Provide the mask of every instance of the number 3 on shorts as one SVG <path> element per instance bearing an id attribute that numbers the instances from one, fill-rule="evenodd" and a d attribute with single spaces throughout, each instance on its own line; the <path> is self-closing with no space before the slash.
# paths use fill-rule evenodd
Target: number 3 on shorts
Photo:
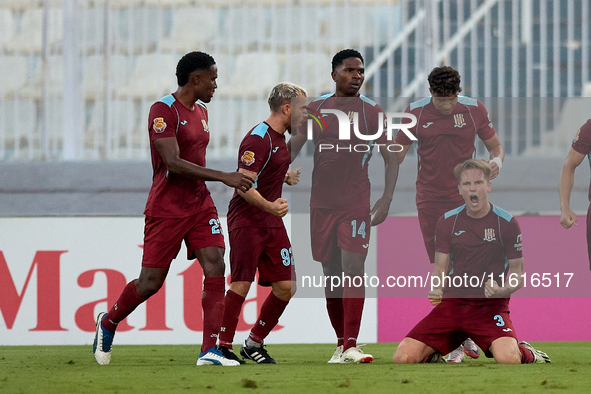
<path id="1" fill-rule="evenodd" d="M 281 253 L 282 261 L 283 265 L 287 267 L 293 264 L 293 260 L 292 249 L 291 246 L 289 249 L 285 248 L 281 249 Z"/>
<path id="2" fill-rule="evenodd" d="M 219 219 L 213 218 L 211 219 L 210 219 L 209 223 L 211 226 L 211 233 L 214 234 L 218 234 L 222 233 L 221 227 Z"/>
<path id="3" fill-rule="evenodd" d="M 501 315 L 495 315 L 493 319 L 497 321 L 496 325 L 500 327 L 504 326 L 505 324 L 505 323 Z"/>

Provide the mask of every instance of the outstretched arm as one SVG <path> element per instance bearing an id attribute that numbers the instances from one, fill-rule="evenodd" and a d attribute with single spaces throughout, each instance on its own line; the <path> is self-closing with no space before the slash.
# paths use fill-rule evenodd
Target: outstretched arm
<path id="1" fill-rule="evenodd" d="M 559 192 L 561 216 L 561 225 L 568 230 L 573 224 L 577 226 L 577 219 L 575 214 L 570 207 L 570 198 L 574 182 L 574 176 L 576 167 L 578 167 L 583 160 L 585 156 L 571 148 L 563 164 L 559 180 Z"/>
<path id="2" fill-rule="evenodd" d="M 382 196 L 375 204 L 369 214 L 373 216 L 371 220 L 371 226 L 375 226 L 383 222 L 388 215 L 390 206 L 398 175 L 399 165 L 398 157 L 396 152 L 390 152 L 387 147 L 382 145 L 380 148 L 380 152 L 383 157 L 385 165 L 385 188 Z"/>
<path id="3" fill-rule="evenodd" d="M 280 198 L 276 199 L 273 203 L 267 200 L 253 187 L 246 192 L 238 191 L 241 197 L 251 204 L 280 218 L 286 215 L 288 211 L 288 207 L 287 200 Z M 256 178 L 257 174 L 256 172 L 250 171 L 240 168 L 239 172 L 251 178 Z"/>
<path id="4" fill-rule="evenodd" d="M 176 137 L 167 137 L 154 140 L 155 146 L 162 158 L 166 166 L 167 170 L 171 173 L 206 181 L 218 181 L 222 182 L 228 186 L 244 192 L 248 191 L 251 187 L 254 179 L 238 172 L 224 172 L 203 167 L 196 164 L 180 158 L 180 151 Z"/>

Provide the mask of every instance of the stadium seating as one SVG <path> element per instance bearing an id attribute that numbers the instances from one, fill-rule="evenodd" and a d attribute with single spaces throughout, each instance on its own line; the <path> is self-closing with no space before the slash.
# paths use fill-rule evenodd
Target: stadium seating
<path id="1" fill-rule="evenodd" d="M 334 83 L 331 78 L 331 57 L 324 53 L 298 53 L 286 55 L 285 70 L 286 79 L 303 87 L 307 90 L 309 97 L 319 96 L 323 94 L 334 90 Z"/>
<path id="2" fill-rule="evenodd" d="M 15 29 L 14 18 L 10 9 L 0 9 L 0 50 L 4 49 L 6 45 L 12 41 L 15 33 Z"/>
<path id="3" fill-rule="evenodd" d="M 45 85 L 48 96 L 60 97 L 63 93 L 63 83 L 64 79 L 63 68 L 63 57 L 59 55 L 52 55 L 47 58 L 45 66 L 45 73 L 42 79 L 42 59 L 38 56 L 33 59 L 33 63 L 34 67 L 27 73 L 27 83 L 20 90 L 20 95 L 23 97 L 38 99 L 42 98 L 43 91 L 42 91 L 44 83 Z"/>
<path id="4" fill-rule="evenodd" d="M 219 91 L 220 95 L 227 96 L 250 98 L 266 98 L 269 92 L 279 81 L 279 63 L 276 55 L 272 53 L 245 53 L 237 56 L 236 62 L 229 86 L 220 86 Z"/>
<path id="5" fill-rule="evenodd" d="M 27 143 L 29 136 L 37 134 L 37 112 L 34 100 L 4 100 L 0 99 L 0 119 L 3 119 L 0 123 L 0 155 L 6 150 L 5 156 L 11 156 L 12 159 L 14 154 L 18 155 L 21 149 L 15 149 L 15 145 L 19 147 Z M 8 157 L 0 157 L 0 160 Z"/>
<path id="6" fill-rule="evenodd" d="M 40 53 L 42 48 L 43 26 L 43 9 L 32 9 L 24 11 L 22 15 L 15 20 L 17 28 L 16 33 L 11 41 L 5 43 L 5 48 L 8 52 L 25 53 Z M 61 9 L 49 9 L 47 20 L 47 44 L 49 49 L 57 49 L 63 38 L 63 14 Z"/>
<path id="7" fill-rule="evenodd" d="M 104 93 L 105 84 L 103 70 L 103 65 L 104 59 L 102 55 L 93 55 L 84 59 L 82 88 L 87 98 L 101 98 Z M 108 70 L 109 86 L 111 92 L 127 83 L 130 75 L 132 62 L 129 57 L 121 55 L 111 55 L 109 58 L 109 66 Z"/>
<path id="8" fill-rule="evenodd" d="M 86 127 L 84 141 L 86 147 L 94 147 L 103 145 L 106 138 L 106 150 L 112 153 L 112 157 L 120 157 L 120 151 L 128 149 L 132 150 L 132 136 L 139 132 L 135 107 L 133 101 L 115 100 L 108 101 L 108 120 L 105 125 L 104 100 L 95 101 L 91 111 L 89 121 Z"/>
<path id="9" fill-rule="evenodd" d="M 203 46 L 217 36 L 218 32 L 218 15 L 216 10 L 205 8 L 182 8 L 174 11 L 172 25 L 170 36 L 163 39 L 159 42 L 160 50 L 167 52 L 181 52 L 183 53 L 195 50 L 204 50 Z"/>
<path id="10" fill-rule="evenodd" d="M 12 97 L 27 83 L 27 59 L 23 56 L 0 56 L 0 70 L 3 70 L 0 74 L 0 97 Z M 4 71 L 5 70 L 10 70 L 10 72 Z"/>
<path id="11" fill-rule="evenodd" d="M 119 89 L 118 93 L 121 97 L 138 99 L 145 97 L 156 99 L 175 90 L 177 86 L 175 76 L 175 72 L 178 59 L 176 55 L 154 54 L 138 55 L 132 72 L 125 85 Z"/>

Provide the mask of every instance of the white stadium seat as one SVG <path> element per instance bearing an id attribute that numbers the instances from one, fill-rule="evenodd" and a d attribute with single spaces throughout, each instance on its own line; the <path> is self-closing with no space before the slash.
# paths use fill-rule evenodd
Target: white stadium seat
<path id="1" fill-rule="evenodd" d="M 270 90 L 279 82 L 279 65 L 277 55 L 270 53 L 246 53 L 238 56 L 232 77 L 229 86 L 221 86 L 219 91 L 222 96 L 227 96 L 249 98 L 262 98 L 266 99 Z"/>
<path id="2" fill-rule="evenodd" d="M 81 86 L 87 98 L 101 97 L 104 93 L 105 84 L 103 70 L 103 55 L 93 55 L 84 59 L 82 86 Z M 110 91 L 116 90 L 128 82 L 132 66 L 131 58 L 123 55 L 111 55 L 109 58 L 109 70 L 108 74 Z"/>
<path id="3" fill-rule="evenodd" d="M 9 9 L 0 9 L 0 50 L 3 50 L 5 46 L 13 40 L 15 33 L 15 28 L 14 17 L 12 13 Z"/>
<path id="4" fill-rule="evenodd" d="M 173 15 L 172 26 L 170 36 L 161 40 L 159 44 L 162 51 L 173 52 L 180 52 L 184 53 L 197 50 L 203 50 L 202 46 L 213 39 L 218 35 L 218 13 L 216 9 L 202 8 L 184 8 L 175 10 Z"/>
<path id="5" fill-rule="evenodd" d="M 27 59 L 23 56 L 0 56 L 0 70 L 4 70 L 0 74 L 0 97 L 12 96 L 22 88 L 27 82 Z M 10 69 L 10 72 L 5 71 Z"/>
<path id="6" fill-rule="evenodd" d="M 13 39 L 4 46 L 8 51 L 24 53 L 37 53 L 41 52 L 42 46 L 42 33 L 43 9 L 26 10 L 22 15 L 18 24 L 17 32 Z M 63 38 L 63 14 L 61 9 L 49 9 L 47 22 L 48 24 L 48 34 L 47 43 L 49 48 L 55 47 Z"/>
<path id="7" fill-rule="evenodd" d="M 119 89 L 119 94 L 123 97 L 133 97 L 137 98 L 146 97 L 159 98 L 175 90 L 177 86 L 175 74 L 177 64 L 179 59 L 177 55 L 153 54 L 137 56 L 135 66 L 128 80 L 126 85 Z"/>

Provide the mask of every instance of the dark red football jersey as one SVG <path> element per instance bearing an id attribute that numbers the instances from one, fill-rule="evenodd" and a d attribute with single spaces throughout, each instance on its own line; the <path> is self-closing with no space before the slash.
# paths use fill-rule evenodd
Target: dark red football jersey
<path id="1" fill-rule="evenodd" d="M 436 205 L 440 202 L 450 202 L 455 201 L 462 205 L 464 199 L 459 195 L 457 187 L 458 183 L 453 174 L 453 170 L 456 165 L 474 157 L 475 147 L 475 138 L 477 134 L 483 140 L 487 140 L 493 137 L 496 133 L 485 107 L 479 100 L 471 98 L 460 96 L 452 114 L 444 116 L 432 103 L 430 96 L 409 105 L 405 112 L 413 114 L 417 119 L 417 124 L 408 130 L 418 139 L 418 166 L 416 203 L 418 208 Z M 395 142 L 402 145 L 410 145 L 413 141 L 402 132 L 398 132 L 395 138 Z"/>
<path id="2" fill-rule="evenodd" d="M 284 134 L 278 133 L 267 124 L 263 122 L 250 130 L 243 140 L 239 148 L 238 167 L 258 173 L 253 187 L 267 200 L 272 202 L 281 197 L 283 183 L 290 164 L 290 155 L 287 148 Z M 236 192 L 229 204 L 228 219 L 228 227 L 230 231 L 240 227 L 283 227 L 283 220 L 249 203 Z"/>
<path id="3" fill-rule="evenodd" d="M 578 131 L 574 140 L 573 139 L 572 148 L 577 152 L 588 156 L 591 165 L 591 158 L 589 155 L 591 152 L 591 119 L 589 119 Z M 591 203 L 591 184 L 590 183 L 588 199 Z"/>
<path id="4" fill-rule="evenodd" d="M 436 229 L 436 251 L 451 255 L 451 264 L 449 275 L 453 278 L 458 276 L 466 279 L 461 282 L 457 279 L 454 286 L 444 286 L 444 296 L 461 298 L 484 297 L 484 285 L 491 275 L 500 287 L 508 269 L 507 260 L 514 259 L 522 257 L 522 240 L 520 227 L 516 219 L 508 212 L 496 206 L 491 204 L 491 209 L 485 217 L 477 219 L 467 216 L 465 204 L 446 213 L 439 219 Z M 472 276 L 476 278 L 469 283 Z"/>
<path id="5" fill-rule="evenodd" d="M 387 142 L 384 132 L 384 124 L 379 121 L 379 113 L 384 111 L 379 105 L 363 95 L 353 98 L 337 98 L 333 93 L 318 98 L 308 105 L 311 113 L 318 117 L 321 116 L 324 122 L 313 122 L 313 137 L 315 147 L 310 206 L 315 208 L 342 209 L 354 210 L 362 208 L 369 209 L 371 188 L 368 176 L 368 164 L 371 157 L 373 148 L 376 143 L 383 144 Z M 339 124 L 337 116 L 333 114 L 320 114 L 323 109 L 336 109 L 348 114 L 351 140 L 339 140 Z M 358 138 L 353 131 L 354 113 L 357 114 L 358 129 L 360 133 L 366 135 L 379 133 L 378 140 L 366 141 Z M 306 135 L 307 131 L 305 123 L 298 131 Z"/>
<path id="6" fill-rule="evenodd" d="M 215 207 L 205 182 L 173 174 L 169 174 L 163 160 L 153 142 L 159 138 L 176 137 L 180 152 L 180 158 L 204 167 L 206 166 L 205 154 L 209 139 L 208 116 L 206 107 L 201 102 L 196 103 L 193 110 L 189 110 L 183 105 L 171 94 L 154 103 L 150 109 L 148 130 L 150 138 L 150 144 L 153 172 L 153 181 L 144 213 L 148 216 L 157 217 L 184 217 L 193 215 L 205 209 Z"/>

